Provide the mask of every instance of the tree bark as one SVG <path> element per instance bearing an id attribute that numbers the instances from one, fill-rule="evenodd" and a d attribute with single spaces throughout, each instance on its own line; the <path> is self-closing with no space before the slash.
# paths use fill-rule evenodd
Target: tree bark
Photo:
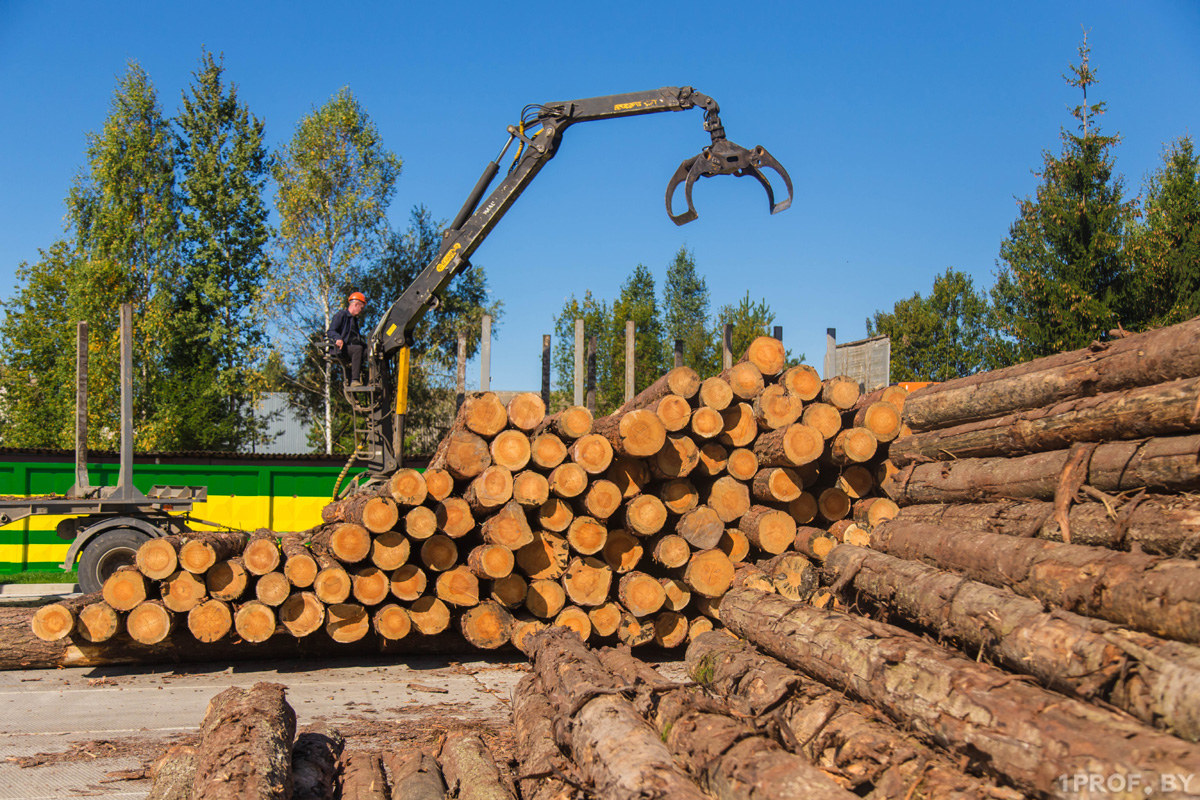
<path id="1" fill-rule="evenodd" d="M 816 461 L 824 451 L 824 439 L 818 430 L 805 424 L 794 424 L 762 435 L 755 440 L 751 449 L 757 457 L 760 467 L 796 467 Z"/>
<path id="2" fill-rule="evenodd" d="M 593 414 L 584 406 L 572 406 L 562 411 L 546 417 L 533 430 L 531 437 L 535 437 L 547 432 L 554 434 L 564 440 L 571 441 L 582 437 L 591 432 L 593 421 Z"/>
<path id="3" fill-rule="evenodd" d="M 145 800 L 187 800 L 191 797 L 196 767 L 196 751 L 194 747 L 185 745 L 173 745 L 151 766 L 150 773 L 153 784 Z"/>
<path id="4" fill-rule="evenodd" d="M 641 409 L 648 406 L 656 400 L 668 394 L 674 394 L 689 400 L 696 395 L 700 388 L 701 382 L 696 372 L 689 367 L 676 367 L 665 374 L 622 406 L 616 413 L 620 415 L 636 409 Z"/>
<path id="5" fill-rule="evenodd" d="M 216 563 L 239 556 L 243 549 L 247 540 L 247 534 L 239 532 L 202 532 L 190 533 L 183 537 L 178 553 L 179 567 L 195 574 L 203 574 Z"/>
<path id="6" fill-rule="evenodd" d="M 894 520 L 874 529 L 870 546 L 897 557 L 927 563 L 977 581 L 1004 588 L 1083 615 L 1103 619 L 1155 635 L 1190 642 L 1200 642 L 1200 562 L 1162 558 L 1077 545 L 1071 545 L 925 525 L 904 523 Z"/>
<path id="7" fill-rule="evenodd" d="M 619 695 L 622 686 L 572 632 L 550 628 L 535 635 L 529 643 L 536 672 L 545 688 L 548 700 L 561 721 L 554 724 L 556 740 L 572 752 L 573 761 L 591 785 L 594 794 L 615 800 L 633 800 L 645 797 L 648 787 L 653 787 L 658 796 L 692 800 L 702 800 L 706 796 L 676 765 L 659 735 L 637 712 L 629 701 Z"/>
<path id="8" fill-rule="evenodd" d="M 734 589 L 721 600 L 721 622 L 765 652 L 835 688 L 853 694 L 923 736 L 941 742 L 954 752 L 981 760 L 1023 790 L 1049 796 L 1061 796 L 1059 776 L 1085 773 L 1137 775 L 1154 786 L 1164 774 L 1189 774 L 1200 771 L 1200 751 L 1194 745 L 1142 726 L 1129 718 L 1013 679 L 994 668 L 948 654 L 945 650 L 891 626 L 837 612 L 818 609 L 752 590 Z"/>
<path id="9" fill-rule="evenodd" d="M 337 730 L 328 728 L 324 722 L 319 722 L 311 729 L 298 735 L 292 749 L 293 800 L 334 800 L 339 760 L 346 742 Z"/>
<path id="10" fill-rule="evenodd" d="M 501 774 L 490 751 L 477 733 L 456 733 L 449 736 L 441 746 L 440 760 L 446 784 L 451 795 L 461 800 L 516 800 L 515 792 Z"/>
<path id="11" fill-rule="evenodd" d="M 291 755 L 296 722 L 295 713 L 285 699 L 286 687 L 279 684 L 258 683 L 248 690 L 232 687 L 215 696 L 210 702 L 201 727 L 193 799 L 198 800 L 244 800 L 248 798 L 274 798 L 285 800 L 291 796 L 293 787 Z"/>
<path id="12" fill-rule="evenodd" d="M 1086 700 L 1098 700 L 1120 708 L 1149 725 L 1167 728 L 1188 741 L 1200 741 L 1200 649 L 1127 631 L 1116 625 L 1068 613 L 1045 611 L 1040 601 L 1023 598 L 1008 591 L 957 577 L 929 566 L 861 548 L 838 545 L 828 554 L 823 565 L 836 586 L 850 588 L 897 614 L 935 633 L 938 639 L 956 640 L 966 652 L 988 657 L 1013 671 L 1032 675 L 1048 688 Z"/>
<path id="13" fill-rule="evenodd" d="M 554 713 L 537 674 L 526 674 L 518 683 L 513 693 L 513 717 L 515 732 L 515 754 L 518 766 L 518 785 L 522 800 L 561 800 L 572 796 L 573 789 L 556 775 L 566 773 L 570 766 L 554 741 Z"/>
<path id="14" fill-rule="evenodd" d="M 390 795 L 389 789 L 381 758 L 376 753 L 358 752 L 344 753 L 342 759 L 341 800 L 386 800 Z"/>
<path id="15" fill-rule="evenodd" d="M 925 387 L 907 398 L 904 410 L 905 420 L 916 432 L 996 417 L 1016 411 L 1043 407 L 1070 399 L 1200 375 L 1200 318 L 1179 324 L 1101 343 L 1097 342 L 1083 349 L 1038 359 L 1014 366 Z"/>
<path id="16" fill-rule="evenodd" d="M 403 753 L 385 753 L 384 760 L 392 778 L 393 789 L 391 800 L 446 800 L 446 790 L 440 767 L 432 754 L 422 751 Z"/>

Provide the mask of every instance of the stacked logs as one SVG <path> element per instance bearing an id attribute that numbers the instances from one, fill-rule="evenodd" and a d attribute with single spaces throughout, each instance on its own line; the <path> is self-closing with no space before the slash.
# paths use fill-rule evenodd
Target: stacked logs
<path id="1" fill-rule="evenodd" d="M 286 686 L 260 682 L 248 690 L 232 687 L 215 696 L 207 707 L 197 746 L 174 746 L 164 753 L 150 770 L 153 781 L 149 800 L 227 800 L 304 798 L 382 800 L 399 797 L 424 799 L 462 797 L 516 798 L 515 787 L 480 736 L 474 733 L 451 733 L 431 749 L 403 745 L 384 752 L 350 748 L 339 732 L 320 723 L 296 736 L 296 714 L 286 699 Z"/>
<path id="2" fill-rule="evenodd" d="M 818 588 L 812 561 L 792 547 L 801 527 L 819 523 L 840 540 L 858 542 L 897 508 L 878 492 L 876 469 L 899 431 L 905 392 L 894 387 L 862 398 L 857 384 L 840 376 L 823 381 L 806 365 L 785 369 L 785 351 L 778 340 L 760 336 L 734 366 L 704 381 L 689 367 L 672 370 L 611 415 L 597 419 L 580 406 L 549 415 L 537 394 L 518 394 L 506 405 L 489 391 L 468 397 L 424 473 L 402 468 L 383 483 L 327 505 L 321 527 L 298 534 L 212 533 L 152 540 L 139 551 L 136 566 L 122 569 L 107 581 L 102 596 L 46 608 L 33 625 L 41 639 L 75 634 L 94 644 L 124 628 L 136 642 L 153 645 L 184 626 L 197 642 L 264 642 L 278 632 L 298 639 L 322 630 L 335 642 L 429 636 L 457 628 L 474 647 L 489 649 L 516 643 L 547 624 L 566 625 L 584 637 L 676 648 L 720 621 L 720 598 L 733 586 L 758 585 L 804 600 Z"/>

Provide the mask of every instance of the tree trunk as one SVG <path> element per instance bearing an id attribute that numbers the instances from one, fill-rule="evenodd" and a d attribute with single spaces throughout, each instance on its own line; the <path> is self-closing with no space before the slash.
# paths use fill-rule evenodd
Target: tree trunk
<path id="1" fill-rule="evenodd" d="M 568 544 L 564 537 L 545 531 L 538 531 L 533 536 L 533 540 L 515 553 L 517 565 L 525 575 L 532 579 L 545 579 L 554 580 L 561 576 L 566 569 L 568 558 Z"/>
<path id="2" fill-rule="evenodd" d="M 765 553 L 773 555 L 778 555 L 791 547 L 795 538 L 797 525 L 794 519 L 786 512 L 760 505 L 754 505 L 740 520 L 738 528 L 752 544 Z"/>
<path id="3" fill-rule="evenodd" d="M 149 600 L 140 604 L 127 615 L 126 622 L 126 629 L 133 640 L 146 645 L 154 645 L 164 640 L 171 632 L 174 625 L 174 615 L 159 601 Z"/>
<path id="4" fill-rule="evenodd" d="M 450 495 L 454 488 L 454 477 L 446 470 L 430 466 L 423 474 L 428 497 L 436 502 L 440 502 Z"/>
<path id="5" fill-rule="evenodd" d="M 1088 616 L 1103 619 L 1160 636 L 1188 642 L 1200 642 L 1200 562 L 1168 559 L 1077 545 L 1071 545 L 902 522 L 894 520 L 872 531 L 871 547 L 899 558 L 925 562 L 970 578 Z"/>
<path id="6" fill-rule="evenodd" d="M 479 604 L 480 598 L 479 580 L 467 565 L 460 565 L 443 572 L 438 577 L 435 584 L 435 593 L 442 601 L 459 608 L 468 608 Z"/>
<path id="7" fill-rule="evenodd" d="M 511 471 L 501 466 L 492 465 L 474 478 L 463 493 L 463 498 L 474 515 L 480 517 L 493 512 L 511 500 L 513 479 Z"/>
<path id="8" fill-rule="evenodd" d="M 831 443 L 829 449 L 829 458 L 835 465 L 844 467 L 854 464 L 860 464 L 870 460 L 875 456 L 878 444 L 873 434 L 866 428 L 854 427 L 840 431 Z"/>
<path id="9" fill-rule="evenodd" d="M 667 520 L 667 513 L 665 505 L 656 497 L 650 494 L 640 494 L 626 504 L 625 523 L 626 529 L 638 535 L 647 536 L 661 531 Z"/>
<path id="10" fill-rule="evenodd" d="M 498 603 L 486 600 L 465 611 L 459 621 L 460 629 L 464 637 L 472 646 L 487 650 L 496 649 L 509 643 L 512 634 L 513 622 L 512 615 Z"/>
<path id="11" fill-rule="evenodd" d="M 841 429 L 842 425 L 841 412 L 834 406 L 828 403 L 813 403 L 805 406 L 801 416 L 801 424 L 807 425 L 818 431 L 824 440 L 832 439 Z"/>
<path id="12" fill-rule="evenodd" d="M 607 538 L 608 531 L 605 525 L 588 516 L 576 516 L 568 529 L 566 537 L 570 550 L 583 555 L 592 555 L 601 551 Z"/>
<path id="13" fill-rule="evenodd" d="M 622 495 L 620 488 L 610 480 L 604 479 L 596 479 L 591 481 L 582 501 L 582 513 L 600 520 L 606 520 L 614 514 L 620 506 Z"/>
<path id="14" fill-rule="evenodd" d="M 586 435 L 591 432 L 593 421 L 593 414 L 584 406 L 571 406 L 564 410 L 544 418 L 534 429 L 531 434 L 531 438 L 549 432 L 567 441 L 573 441 Z"/>
<path id="15" fill-rule="evenodd" d="M 153 580 L 160 580 L 174 573 L 178 568 L 178 549 L 184 540 L 182 536 L 174 535 L 147 540 L 139 547 L 135 559 L 135 563 L 140 573 Z"/>
<path id="16" fill-rule="evenodd" d="M 689 367 L 676 367 L 665 374 L 622 406 L 616 413 L 620 415 L 636 409 L 646 408 L 657 399 L 669 394 L 674 394 L 689 400 L 696 395 L 700 388 L 701 382 L 696 372 Z"/>
<path id="17" fill-rule="evenodd" d="M 549 485 L 546 477 L 532 470 L 524 470 L 514 475 L 513 490 L 513 500 L 525 508 L 536 508 L 542 505 L 549 497 Z"/>
<path id="18" fill-rule="evenodd" d="M 518 430 L 526 432 L 531 431 L 539 425 L 545 417 L 546 406 L 538 394 L 529 392 L 524 392 L 516 395 L 510 400 L 506 407 L 508 424 Z"/>
<path id="19" fill-rule="evenodd" d="M 768 386 L 754 399 L 753 408 L 758 428 L 763 431 L 777 429 L 794 423 L 799 419 L 803 409 L 803 404 L 799 397 L 788 392 L 785 387 L 776 384 Z"/>
<path id="20" fill-rule="evenodd" d="M 869 531 L 874 527 L 898 516 L 900 512 L 898 505 L 892 500 L 882 497 L 867 497 L 853 502 L 852 509 L 855 522 Z"/>
<path id="21" fill-rule="evenodd" d="M 1200 772 L 1200 749 L 1176 738 L 1147 728 L 1129 718 L 1011 679 L 1000 670 L 952 655 L 941 648 L 895 628 L 860 617 L 815 608 L 751 590 L 734 589 L 721 600 L 721 619 L 731 630 L 765 651 L 836 689 L 852 693 L 922 736 L 941 742 L 955 752 L 984 762 L 1023 790 L 1049 796 L 1061 796 L 1060 776 L 1087 773 L 1137 775 L 1154 786 L 1162 775 Z"/>
<path id="22" fill-rule="evenodd" d="M 706 796 L 676 765 L 659 735 L 637 712 L 629 701 L 617 694 L 623 687 L 582 644 L 572 632 L 550 628 L 535 635 L 529 643 L 536 672 L 545 688 L 548 700 L 561 721 L 554 724 L 556 741 L 569 746 L 575 764 L 587 781 L 595 795 L 616 800 L 632 800 L 645 797 L 647 787 L 653 787 L 659 796 L 690 800 L 702 800 Z"/>
<path id="23" fill-rule="evenodd" d="M 665 568 L 672 569 L 684 566 L 687 562 L 691 554 L 691 550 L 686 539 L 676 534 L 668 534 L 658 539 L 655 543 L 652 555 L 654 562 Z"/>
<path id="24" fill-rule="evenodd" d="M 367 559 L 371 549 L 371 536 L 367 529 L 355 523 L 336 523 L 324 527 L 314 534 L 311 547 L 314 551 L 323 550 L 344 564 L 353 564 Z"/>
<path id="25" fill-rule="evenodd" d="M 404 523 L 405 534 L 415 540 L 422 541 L 433 535 L 438 529 L 438 515 L 436 511 L 428 507 L 413 507 L 405 516 Z M 462 502 L 460 498 L 453 498 L 448 495 L 438 502 L 440 511 L 442 505 L 448 502 L 457 503 Z M 465 525 L 465 521 L 460 518 L 460 523 Z"/>
<path id="26" fill-rule="evenodd" d="M 722 412 L 723 424 L 723 431 L 719 438 L 721 443 L 733 448 L 747 447 L 753 442 L 758 434 L 758 429 L 752 408 L 749 404 L 742 402 L 730 406 Z"/>
<path id="27" fill-rule="evenodd" d="M 560 533 L 566 530 L 574 519 L 574 515 L 571 505 L 559 497 L 551 497 L 536 511 L 536 522 L 544 530 L 556 533 Z"/>
<path id="28" fill-rule="evenodd" d="M 318 722 L 313 729 L 299 734 L 292 749 L 293 800 L 334 800 L 337 781 L 338 763 L 345 744 L 343 737 L 337 730 L 327 728 L 324 722 Z"/>
<path id="29" fill-rule="evenodd" d="M 586 490 L 588 483 L 588 475 L 582 466 L 572 462 L 565 462 L 554 468 L 547 478 L 550 492 L 559 498 L 570 499 L 578 496 Z"/>
<path id="30" fill-rule="evenodd" d="M 514 552 L 533 541 L 533 534 L 523 508 L 516 499 L 506 504 L 501 510 L 484 521 L 481 527 L 481 534 L 484 542 L 505 547 Z"/>
<path id="31" fill-rule="evenodd" d="M 688 428 L 693 412 L 688 400 L 676 395 L 666 395 L 647 406 L 648 410 L 652 411 L 659 417 L 668 433 L 677 433 Z"/>
<path id="32" fill-rule="evenodd" d="M 636 617 L 646 617 L 659 611 L 665 602 L 665 591 L 657 579 L 643 572 L 633 571 L 622 576 L 618 584 L 618 596 L 623 607 Z"/>
<path id="33" fill-rule="evenodd" d="M 759 471 L 759 465 L 758 458 L 752 450 L 744 448 L 737 448 L 728 453 L 726 468 L 728 475 L 736 480 L 750 483 Z"/>
<path id="34" fill-rule="evenodd" d="M 697 594 L 711 598 L 718 597 L 726 592 L 731 584 L 734 572 L 733 564 L 721 549 L 709 549 L 694 553 L 683 570 L 681 578 L 687 587 Z"/>
<path id="35" fill-rule="evenodd" d="M 1138 494 L 1133 497 L 1102 497 L 1102 502 L 1074 503 L 1069 510 L 1068 521 L 1071 543 L 1120 550 L 1138 549 L 1149 554 L 1194 559 L 1200 554 L 1200 499 L 1188 495 L 1176 496 Z M 1054 515 L 1054 503 L 1038 501 L 999 501 L 991 503 L 969 504 L 933 504 L 909 506 L 897 512 L 896 518 L 908 523 L 925 523 L 1019 537 L 1035 537 L 1052 541 L 1062 541 L 1062 531 Z"/>
<path id="36" fill-rule="evenodd" d="M 750 508 L 750 497 L 749 488 L 746 483 L 737 480 L 731 476 L 722 476 L 714 481 L 708 488 L 707 496 L 705 500 L 706 505 L 714 511 L 723 523 L 732 523 L 742 517 Z"/>
<path id="37" fill-rule="evenodd" d="M 106 579 L 102 589 L 103 600 L 116 611 L 130 611 L 147 598 L 147 582 L 145 578 L 135 567 L 128 566 L 120 568 Z"/>
<path id="38" fill-rule="evenodd" d="M 699 450 L 690 436 L 681 435 L 677 436 L 668 436 L 663 447 L 648 460 L 651 473 L 660 480 L 667 480 L 687 477 L 695 468 L 699 461 Z"/>
<path id="39" fill-rule="evenodd" d="M 754 476 L 751 485 L 752 496 L 761 502 L 784 503 L 789 502 L 799 497 L 804 487 L 804 482 L 794 469 L 769 467 L 758 471 Z"/>
<path id="40" fill-rule="evenodd" d="M 617 455 L 647 458 L 661 449 L 666 439 L 666 430 L 659 418 L 651 411 L 636 408 L 623 414 L 618 412 L 596 420 L 593 426 L 593 431 L 607 439 Z"/>
<path id="41" fill-rule="evenodd" d="M 513 719 L 515 731 L 515 754 L 518 767 L 518 785 L 522 800 L 558 800 L 572 796 L 572 788 L 559 778 L 558 774 L 567 774 L 568 763 L 554 741 L 554 713 L 537 674 L 526 674 L 518 683 L 513 693 Z"/>
<path id="42" fill-rule="evenodd" d="M 1167 728 L 1192 742 L 1200 741 L 1200 649 L 1123 630 L 1116 625 L 1068 613 L 1045 611 L 1040 601 L 1021 598 L 1004 589 L 962 579 L 931 567 L 862 548 L 837 546 L 825 558 L 824 566 L 839 587 L 845 586 L 934 633 L 940 639 L 958 641 L 967 652 L 987 656 L 1010 670 L 1035 676 L 1048 689 L 1114 705 L 1149 725 Z"/>
<path id="43" fill-rule="evenodd" d="M 199 800 L 270 798 L 285 800 L 291 796 L 293 787 L 292 766 L 292 748 L 296 722 L 295 713 L 285 699 L 286 687 L 279 684 L 258 683 L 248 690 L 232 687 L 215 696 L 210 702 L 201 726 L 193 798 Z"/>
<path id="44" fill-rule="evenodd" d="M 342 770 L 341 789 L 340 796 L 341 800 L 388 800 L 390 793 L 381 758 L 377 753 L 357 752 L 350 752 L 343 755 L 341 764 Z"/>
<path id="45" fill-rule="evenodd" d="M 398 469 L 388 480 L 383 491 L 394 500 L 398 506 L 414 507 L 424 503 L 429 494 L 425 476 L 420 472 L 414 469 Z"/>
<path id="46" fill-rule="evenodd" d="M 1200 375 L 1200 318 L 1176 325 L 1091 345 L 1083 349 L 1038 359 L 1004 369 L 987 372 L 926 387 L 908 397 L 904 411 L 906 421 L 916 432 L 1002 416 L 1019 410 L 1039 408 L 1072 399 Z"/>
<path id="47" fill-rule="evenodd" d="M 240 558 L 233 558 L 218 563 L 208 570 L 204 575 L 205 586 L 209 595 L 215 599 L 228 602 L 238 600 L 242 597 L 249 585 L 249 574 L 245 569 Z M 330 564 L 337 564 L 330 559 Z"/>
<path id="48" fill-rule="evenodd" d="M 473 478 L 491 465 L 490 449 L 486 440 L 462 427 L 455 427 L 441 440 L 429 466 L 434 469 L 444 469 L 457 479 L 466 480 Z M 459 426 L 461 416 L 454 425 Z"/>
<path id="49" fill-rule="evenodd" d="M 740 361 L 719 374 L 718 377 L 728 382 L 732 391 L 734 398 L 739 401 L 753 401 L 764 389 L 763 373 L 750 361 Z"/>
<path id="50" fill-rule="evenodd" d="M 755 440 L 751 449 L 758 459 L 759 467 L 796 467 L 816 461 L 824 450 L 824 439 L 817 429 L 805 424 L 794 424 L 762 435 Z"/>
<path id="51" fill-rule="evenodd" d="M 193 608 L 188 614 L 187 623 L 189 631 L 196 640 L 203 643 L 209 643 L 217 641 L 225 637 L 233 628 L 233 615 L 229 603 L 219 600 L 211 599 Z"/>
<path id="52" fill-rule="evenodd" d="M 409 615 L 413 625 L 420 633 L 426 636 L 431 636 L 445 631 L 450 623 L 450 613 L 446 605 L 438 598 L 426 595 L 418 598 L 412 604 L 409 610 Z"/>
<path id="53" fill-rule="evenodd" d="M 612 580 L 613 570 L 600 559 L 585 556 L 573 558 L 560 580 L 567 595 L 575 605 L 586 607 L 596 607 L 602 605 L 608 598 Z"/>
<path id="54" fill-rule="evenodd" d="M 780 739 L 790 749 L 817 763 L 835 768 L 857 795 L 890 800 L 907 800 L 914 796 L 935 800 L 986 798 L 993 800 L 1020 800 L 1021 795 L 1010 789 L 1002 789 L 966 774 L 947 758 L 881 720 L 872 709 L 803 676 L 723 630 L 695 637 L 686 654 L 688 675 L 714 693 L 745 704 L 753 716 L 769 716 L 780 728 Z M 912 789 L 919 786 L 920 794 L 914 795 Z"/>
<path id="55" fill-rule="evenodd" d="M 372 614 L 372 628 L 382 639 L 396 641 L 404 638 L 410 633 L 412 626 L 411 620 L 406 609 L 394 604 L 388 604 L 380 607 Z"/>
<path id="56" fill-rule="evenodd" d="M 476 733 L 456 733 L 447 737 L 441 748 L 440 757 L 443 773 L 450 794 L 460 800 L 516 800 L 515 792 L 503 777 L 485 743 Z"/>
<path id="57" fill-rule="evenodd" d="M 283 534 L 281 541 L 281 548 L 284 558 L 284 573 L 293 586 L 303 589 L 311 586 L 319 569 L 316 561 L 312 556 L 301 535 L 296 533 Z"/>
<path id="58" fill-rule="evenodd" d="M 568 449 L 568 454 L 574 463 L 580 466 L 590 476 L 603 475 L 611 464 L 613 457 L 612 447 L 606 438 L 597 434 L 589 434 L 576 440 Z"/>
<path id="59" fill-rule="evenodd" d="M 855 413 L 852 419 L 852 425 L 869 429 L 879 442 L 891 442 L 897 438 L 902 425 L 901 412 L 894 404 L 884 401 L 877 401 L 861 407 Z"/>
<path id="60" fill-rule="evenodd" d="M 391 800 L 446 800 L 446 789 L 442 776 L 441 769 L 433 755 L 423 751 L 405 753 L 393 753 L 385 754 L 384 759 L 392 778 L 393 789 Z"/>
<path id="61" fill-rule="evenodd" d="M 436 534 L 423 542 L 420 552 L 420 561 L 425 567 L 434 572 L 444 572 L 454 567 L 458 562 L 458 549 L 453 539 L 440 534 Z"/>
<path id="62" fill-rule="evenodd" d="M 787 388 L 789 392 L 798 396 L 803 402 L 808 403 L 818 397 L 822 389 L 822 383 L 815 369 L 809 365 L 803 364 L 786 370 L 781 376 L 779 383 Z"/>
<path id="63" fill-rule="evenodd" d="M 724 525 L 717 512 L 707 505 L 701 505 L 684 514 L 677 522 L 674 531 L 693 547 L 701 550 L 714 548 L 718 545 L 724 532 Z"/>
<path id="64" fill-rule="evenodd" d="M 415 539 L 426 540 L 438 530 L 453 539 L 459 539 L 475 528 L 475 515 L 469 502 L 459 497 L 447 497 L 439 503 L 433 515 L 434 525 L 430 530 L 427 517 L 424 513 L 418 521 L 420 529 L 408 533 Z M 481 506 L 480 515 L 484 514 Z"/>
<path id="65" fill-rule="evenodd" d="M 547 432 L 537 436 L 531 442 L 531 461 L 534 467 L 545 471 L 549 471 L 560 465 L 567 458 L 567 449 L 563 439 L 552 433 Z"/>
<path id="66" fill-rule="evenodd" d="M 560 584 L 553 580 L 537 579 L 530 583 L 525 598 L 525 606 L 528 611 L 540 619 L 553 619 L 562 609 L 566 603 L 566 596 L 565 591 Z"/>
<path id="67" fill-rule="evenodd" d="M 733 391 L 728 382 L 722 378 L 714 376 L 704 380 L 700 387 L 698 399 L 701 406 L 720 412 L 725 410 L 733 401 Z"/>

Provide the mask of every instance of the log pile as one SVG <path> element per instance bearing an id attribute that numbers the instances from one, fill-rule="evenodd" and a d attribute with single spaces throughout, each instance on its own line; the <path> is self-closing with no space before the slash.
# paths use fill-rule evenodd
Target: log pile
<path id="1" fill-rule="evenodd" d="M 149 770 L 153 781 L 149 800 L 286 800 L 299 797 L 308 800 L 387 800 L 394 798 L 433 800 L 450 797 L 516 800 L 516 790 L 502 760 L 500 764 L 479 735 L 468 731 L 441 736 L 434 747 L 427 749 L 409 743 L 381 752 L 350 747 L 340 733 L 320 722 L 296 736 L 296 714 L 286 699 L 286 686 L 260 682 L 248 690 L 232 686 L 211 699 L 201 725 L 198 746 L 169 748 Z"/>
<path id="2" fill-rule="evenodd" d="M 809 366 L 786 368 L 782 343 L 760 336 L 733 367 L 704 380 L 688 367 L 673 369 L 614 413 L 596 420 L 581 406 L 548 415 L 538 395 L 518 394 L 506 406 L 490 391 L 468 397 L 425 472 L 402 468 L 381 485 L 362 490 L 324 507 L 321 527 L 293 534 L 223 532 L 156 539 L 143 546 L 135 564 L 108 579 L 102 597 L 49 607 L 34 621 L 33 630 L 42 640 L 73 636 L 93 644 L 123 633 L 145 646 L 163 643 L 175 630 L 202 644 L 233 640 L 261 644 L 280 636 L 301 639 L 321 632 L 334 642 L 396 641 L 458 631 L 477 649 L 516 645 L 545 625 L 566 625 L 587 639 L 676 648 L 720 621 L 720 599 L 731 587 L 758 583 L 803 600 L 818 588 L 813 564 L 793 547 L 799 525 L 824 524 L 841 540 L 859 541 L 869 527 L 897 511 L 879 489 L 876 470 L 900 428 L 904 391 L 894 388 L 861 398 L 857 383 L 838 377 L 821 381 Z"/>

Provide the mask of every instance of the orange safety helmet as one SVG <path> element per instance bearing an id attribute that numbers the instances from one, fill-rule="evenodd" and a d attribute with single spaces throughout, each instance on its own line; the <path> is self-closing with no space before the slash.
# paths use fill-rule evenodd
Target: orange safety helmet
<path id="1" fill-rule="evenodd" d="M 357 300 L 361 302 L 365 305 L 367 302 L 366 296 L 362 293 L 357 291 L 350 294 L 347 299 L 350 301 Z"/>

